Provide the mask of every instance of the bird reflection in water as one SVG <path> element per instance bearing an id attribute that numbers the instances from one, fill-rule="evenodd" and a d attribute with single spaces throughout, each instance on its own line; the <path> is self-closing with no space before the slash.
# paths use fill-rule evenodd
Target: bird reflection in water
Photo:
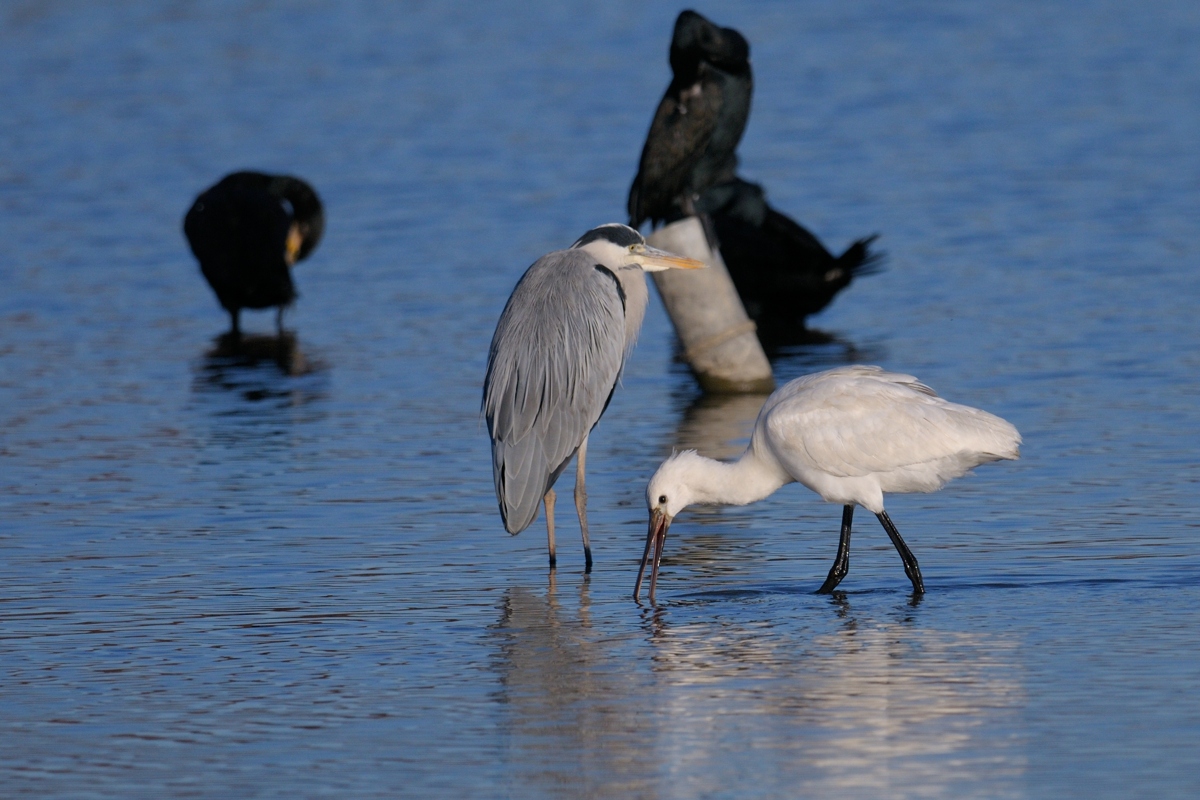
<path id="1" fill-rule="evenodd" d="M 255 403 L 265 401 L 272 405 L 293 406 L 301 405 L 324 396 L 320 379 L 326 368 L 319 360 L 306 356 L 294 332 L 285 331 L 275 335 L 225 333 L 215 339 L 213 345 L 204 355 L 198 369 L 195 385 L 198 391 L 219 391 L 237 395 L 243 400 Z"/>
<path id="2" fill-rule="evenodd" d="M 677 426 L 674 444 L 677 449 L 693 449 L 706 456 L 719 459 L 730 459 L 741 455 L 749 441 L 758 414 L 768 395 L 764 394 L 700 394 L 684 412 Z"/>
<path id="3" fill-rule="evenodd" d="M 628 698 L 635 692 L 609 629 L 593 628 L 590 619 L 591 602 L 586 575 L 576 591 L 560 591 L 552 574 L 549 588 L 545 593 L 526 587 L 515 586 L 505 591 L 500 619 L 491 632 L 497 643 L 494 663 L 499 676 L 500 729 L 511 750 L 506 760 L 515 767 L 521 783 L 530 788 L 541 786 L 560 793 L 566 786 L 578 789 L 576 796 L 591 796 L 586 787 L 603 788 L 605 796 L 639 796 L 644 790 L 644 781 L 655 774 L 658 766 L 642 744 L 652 724 Z"/>
<path id="4" fill-rule="evenodd" d="M 886 353 L 881 346 L 857 343 L 845 338 L 841 335 L 814 328 L 802 327 L 788 332 L 774 331 L 770 333 L 759 331 L 765 353 L 777 372 L 801 374 L 831 367 L 859 363 L 871 363 L 886 360 Z"/>
<path id="5" fill-rule="evenodd" d="M 742 745 L 728 733 L 742 731 L 752 718 L 756 734 L 777 744 L 770 752 L 757 752 L 755 772 L 779 783 L 757 787 L 765 795 L 808 797 L 848 796 L 879 797 L 906 795 L 919 786 L 923 796 L 962 796 L 982 778 L 990 782 L 990 796 L 1019 796 L 1026 764 L 1025 744 L 1012 735 L 1026 702 L 1019 640 L 1009 637 L 936 629 L 907 602 L 880 603 L 874 598 L 851 601 L 844 592 L 820 599 L 796 596 L 797 602 L 744 603 L 722 598 L 642 611 L 656 681 L 640 700 L 663 716 L 655 727 L 661 731 L 687 731 L 688 762 L 710 765 L 703 779 L 721 784 L 720 768 L 731 749 Z M 667 764 L 680 748 L 676 742 L 664 737 L 645 746 Z M 681 797 L 695 787 L 672 785 Z"/>

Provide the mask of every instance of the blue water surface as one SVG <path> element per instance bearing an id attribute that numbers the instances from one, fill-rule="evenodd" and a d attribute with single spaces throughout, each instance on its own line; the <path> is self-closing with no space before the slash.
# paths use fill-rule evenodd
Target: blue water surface
<path id="1" fill-rule="evenodd" d="M 498 517 L 478 396 L 491 332 L 510 290 L 529 262 L 602 222 L 619 220 L 651 114 L 670 76 L 665 55 L 677 6 L 640 3 L 9 3 L 0 8 L 0 783 L 2 797 L 1184 797 L 1200 795 L 1200 324 L 1200 7 L 1192 2 L 709 3 L 697 9 L 750 39 L 757 87 L 740 169 L 834 249 L 876 231 L 888 270 L 857 282 L 811 323 L 831 341 L 790 349 L 773 363 L 779 379 L 859 360 L 914 374 L 946 396 L 1005 416 L 1024 434 L 1022 461 L 988 466 L 936 494 L 889 497 L 889 511 L 920 559 L 929 592 L 915 603 L 892 545 L 867 514 L 859 514 L 852 570 L 835 597 L 813 595 L 833 560 L 840 512 L 797 485 L 747 508 L 687 510 L 672 526 L 656 608 L 629 598 L 646 530 L 643 487 L 659 460 L 680 446 L 727 458 L 743 447 L 762 398 L 704 399 L 676 357 L 671 326 L 656 299 L 621 387 L 589 443 L 593 573 L 585 576 L 569 502 L 560 503 L 559 570 L 547 574 L 543 523 L 511 539 Z M 327 202 L 327 238 L 295 272 L 301 296 L 277 341 L 269 312 L 244 314 L 254 353 L 230 358 L 217 341 L 227 324 L 181 236 L 181 217 L 199 191 L 239 167 L 300 174 Z"/>

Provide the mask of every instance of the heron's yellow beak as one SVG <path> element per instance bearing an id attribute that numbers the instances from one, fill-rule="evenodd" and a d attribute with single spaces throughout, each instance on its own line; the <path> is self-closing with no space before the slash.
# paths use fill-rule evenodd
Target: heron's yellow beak
<path id="1" fill-rule="evenodd" d="M 707 266 L 704 262 L 680 256 L 642 244 L 631 246 L 634 261 L 646 272 L 660 271 L 673 268 L 688 269 L 703 268 Z"/>

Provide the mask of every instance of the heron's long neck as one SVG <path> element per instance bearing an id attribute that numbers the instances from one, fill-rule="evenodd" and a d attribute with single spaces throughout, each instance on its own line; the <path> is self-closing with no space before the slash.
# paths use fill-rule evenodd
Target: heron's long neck
<path id="1" fill-rule="evenodd" d="M 723 462 L 705 458 L 697 462 L 695 469 L 688 482 L 695 502 L 707 504 L 744 505 L 760 500 L 768 496 L 792 479 L 776 466 L 766 463 L 757 456 L 752 448 L 748 448 L 741 458 L 734 462 Z"/>
<path id="2" fill-rule="evenodd" d="M 625 348 L 627 356 L 636 342 L 644 317 L 648 300 L 648 290 L 643 270 L 638 266 L 631 264 L 615 271 L 624 293 L 625 317 Z"/>

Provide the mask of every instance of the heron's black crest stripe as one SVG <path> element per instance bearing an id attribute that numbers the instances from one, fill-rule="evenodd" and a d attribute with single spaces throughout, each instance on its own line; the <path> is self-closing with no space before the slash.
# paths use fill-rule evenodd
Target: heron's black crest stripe
<path id="1" fill-rule="evenodd" d="M 613 243 L 621 247 L 626 247 L 636 244 L 644 244 L 644 238 L 635 229 L 619 224 L 606 224 L 590 230 L 572 245 L 572 249 L 578 248 L 596 240 L 605 240 Z"/>
<path id="2" fill-rule="evenodd" d="M 611 278 L 615 285 L 622 304 L 622 310 L 626 311 L 626 295 L 623 287 L 618 277 L 612 271 L 602 264 L 595 264 L 594 267 L 597 271 Z"/>

